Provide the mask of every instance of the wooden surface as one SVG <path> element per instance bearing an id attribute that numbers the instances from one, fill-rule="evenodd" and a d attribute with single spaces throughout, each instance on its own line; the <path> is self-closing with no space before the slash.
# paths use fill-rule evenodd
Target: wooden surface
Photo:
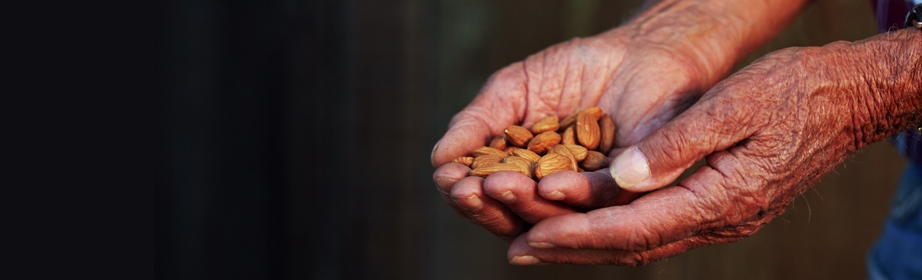
<path id="1" fill-rule="evenodd" d="M 573 1 L 450 1 L 394 0 L 217 2 L 204 0 L 193 3 L 165 1 L 163 70 L 167 73 L 163 125 L 169 149 L 162 162 L 172 183 L 156 189 L 156 274 L 161 279 L 645 279 L 855 279 L 864 277 L 863 259 L 884 221 L 888 204 L 905 162 L 886 141 L 864 149 L 795 201 L 785 213 L 755 235 L 740 242 L 707 247 L 643 267 L 553 265 L 537 267 L 516 267 L 506 264 L 506 243 L 458 217 L 439 197 L 431 180 L 430 151 L 452 116 L 467 104 L 492 72 L 552 44 L 577 36 L 587 36 L 611 28 L 639 7 L 638 1 L 577 0 Z M 809 6 L 790 28 L 747 61 L 777 48 L 823 44 L 836 40 L 856 40 L 875 34 L 870 4 L 863 1 L 819 0 Z"/>

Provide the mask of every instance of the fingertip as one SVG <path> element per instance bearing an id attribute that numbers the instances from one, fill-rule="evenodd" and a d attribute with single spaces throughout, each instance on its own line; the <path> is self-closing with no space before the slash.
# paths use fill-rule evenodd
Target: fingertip
<path id="1" fill-rule="evenodd" d="M 550 174 L 543 178 L 537 185 L 538 194 L 548 200 L 563 201 L 570 195 L 575 195 L 588 189 L 588 182 L 585 176 L 577 172 L 567 170 Z"/>
<path id="2" fill-rule="evenodd" d="M 460 180 L 467 177 L 468 173 L 470 172 L 470 168 L 461 164 L 453 163 L 448 163 L 437 168 L 433 175 L 433 179 L 438 189 L 444 193 L 450 193 L 453 186 Z"/>
<path id="3" fill-rule="evenodd" d="M 431 163 L 433 167 L 438 167 L 440 166 L 436 164 L 435 158 L 434 156 L 441 140 L 440 140 L 436 142 L 436 143 L 433 147 L 430 154 L 430 163 Z"/>
<path id="4" fill-rule="evenodd" d="M 651 176 L 651 171 L 647 159 L 641 151 L 636 146 L 628 149 L 615 158 L 609 170 L 612 177 L 618 185 L 623 189 L 635 191 L 645 191 L 641 188 L 646 187 L 642 184 L 650 180 Z"/>
<path id="5" fill-rule="evenodd" d="M 512 171 L 499 171 L 488 176 L 483 183 L 483 190 L 488 196 L 508 204 L 516 202 L 516 193 L 534 192 L 534 181 L 520 173 Z"/>

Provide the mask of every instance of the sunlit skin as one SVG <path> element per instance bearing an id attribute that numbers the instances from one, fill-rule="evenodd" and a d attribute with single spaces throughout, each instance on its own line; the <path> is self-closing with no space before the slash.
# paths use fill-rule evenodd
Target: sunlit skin
<path id="1" fill-rule="evenodd" d="M 920 123 L 922 104 L 922 33 L 904 29 L 857 42 L 839 42 L 820 47 L 784 49 L 771 53 L 730 77 L 724 77 L 735 62 L 781 30 L 805 1 L 675 1 L 660 1 L 625 25 L 594 37 L 576 39 L 558 44 L 496 72 L 473 101 L 451 120 L 448 131 L 433 150 L 434 180 L 443 198 L 462 216 L 511 243 L 507 256 L 513 264 L 565 263 L 637 265 L 672 256 L 702 245 L 731 242 L 749 236 L 783 211 L 793 198 L 817 182 L 821 176 L 862 147 Z M 643 158 L 650 176 L 636 183 L 618 176 L 620 187 L 608 169 L 585 173 L 567 171 L 550 174 L 538 183 L 516 172 L 498 172 L 485 178 L 467 177 L 468 167 L 448 162 L 481 146 L 511 123 L 528 126 L 551 113 L 563 117 L 580 109 L 598 105 L 616 121 L 614 166 L 625 166 L 630 158 Z M 675 186 L 665 187 L 701 157 L 708 163 Z M 687 24 L 676 27 L 676 18 Z M 763 23 L 757 26 L 736 21 Z"/>

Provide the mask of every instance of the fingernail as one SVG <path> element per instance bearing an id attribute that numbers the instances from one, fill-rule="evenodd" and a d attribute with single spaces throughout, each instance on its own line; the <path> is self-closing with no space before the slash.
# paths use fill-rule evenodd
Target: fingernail
<path id="1" fill-rule="evenodd" d="M 532 256 L 528 255 L 523 255 L 525 256 L 518 256 L 514 257 L 510 260 L 510 264 L 517 265 L 531 265 L 542 264 L 542 262 L 538 259 Z"/>
<path id="2" fill-rule="evenodd" d="M 566 197 L 566 195 L 558 190 L 555 190 L 549 193 L 541 193 L 540 195 L 545 198 L 549 200 L 564 200 Z"/>
<path id="3" fill-rule="evenodd" d="M 483 204 L 482 200 L 476 195 L 472 195 L 472 196 L 465 198 L 453 197 L 459 207 L 463 208 L 466 210 L 479 210 L 482 208 Z"/>
<path id="4" fill-rule="evenodd" d="M 648 179 L 651 175 L 647 160 L 637 147 L 632 147 L 616 157 L 610 171 L 611 175 L 619 186 L 624 189 L 629 189 L 638 184 L 643 182 Z"/>
<path id="5" fill-rule="evenodd" d="M 538 249 L 551 249 L 556 248 L 556 246 L 552 244 L 545 242 L 529 242 L 526 244 L 530 247 Z"/>
<path id="6" fill-rule="evenodd" d="M 495 197 L 497 199 L 505 203 L 511 203 L 515 202 L 516 198 L 516 197 L 511 191 L 507 191 Z"/>
<path id="7" fill-rule="evenodd" d="M 440 142 L 440 139 L 434 146 L 430 154 L 430 163 L 435 167 L 437 167 L 434 161 L 434 153 L 436 150 Z"/>

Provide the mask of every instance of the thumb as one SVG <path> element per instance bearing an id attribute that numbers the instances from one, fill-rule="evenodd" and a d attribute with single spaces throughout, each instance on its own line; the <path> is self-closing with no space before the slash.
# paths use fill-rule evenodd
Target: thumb
<path id="1" fill-rule="evenodd" d="M 713 99 L 701 101 L 662 127 L 627 149 L 614 159 L 609 170 L 614 180 L 621 188 L 635 192 L 642 192 L 654 190 L 671 183 L 695 162 L 716 151 L 728 149 L 753 134 L 756 129 L 747 124 L 753 119 L 743 115 L 750 111 L 732 107 L 733 102 L 718 102 Z"/>

